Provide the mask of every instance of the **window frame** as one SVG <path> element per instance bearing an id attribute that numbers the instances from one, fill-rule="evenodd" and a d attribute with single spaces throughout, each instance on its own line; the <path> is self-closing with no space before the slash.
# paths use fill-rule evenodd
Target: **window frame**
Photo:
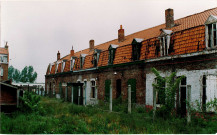
<path id="1" fill-rule="evenodd" d="M 94 80 L 90 80 L 91 89 L 90 96 L 91 99 L 96 99 L 96 81 Z M 93 84 L 93 82 L 94 82 L 94 83 Z"/>
<path id="2" fill-rule="evenodd" d="M 0 68 L 0 76 L 3 77 L 4 75 L 4 70 L 1 66 Z"/>

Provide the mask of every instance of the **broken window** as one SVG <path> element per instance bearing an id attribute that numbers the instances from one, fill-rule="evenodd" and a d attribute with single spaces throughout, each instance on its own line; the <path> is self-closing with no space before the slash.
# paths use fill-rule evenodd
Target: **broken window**
<path id="1" fill-rule="evenodd" d="M 134 38 L 132 42 L 132 57 L 133 61 L 141 59 L 140 58 L 141 48 L 141 44 L 144 39 L 136 38 Z"/>
<path id="2" fill-rule="evenodd" d="M 155 47 L 156 45 L 155 54 L 157 57 L 160 51 L 160 46 L 159 41 L 155 41 Z"/>
<path id="3" fill-rule="evenodd" d="M 8 57 L 5 55 L 6 56 L 2 55 L 4 56 L 0 56 L 0 62 L 3 63 L 7 63 L 8 61 Z"/>
<path id="4" fill-rule="evenodd" d="M 159 90 L 156 91 L 156 104 L 158 105 L 165 104 L 165 90 L 166 84 L 165 82 L 166 81 L 162 82 L 163 81 L 159 82 L 156 77 L 155 79 L 155 83 L 159 85 L 160 86 L 162 87 L 157 89 Z"/>
<path id="5" fill-rule="evenodd" d="M 95 81 L 91 81 L 91 98 L 96 98 L 96 82 Z"/>
<path id="6" fill-rule="evenodd" d="M 160 31 L 162 31 L 159 37 L 160 43 L 160 48 L 161 56 L 167 56 L 169 54 L 170 42 L 172 31 L 171 30 L 167 30 L 163 29 Z"/>
<path id="7" fill-rule="evenodd" d="M 76 59 L 72 57 L 70 63 L 70 71 L 72 71 L 74 66 L 75 60 Z"/>
<path id="8" fill-rule="evenodd" d="M 205 23 L 206 33 L 206 47 L 210 48 L 217 47 L 217 33 L 216 29 L 217 25 L 216 27 L 217 23 L 217 16 L 211 15 L 210 15 L 206 21 Z"/>
<path id="9" fill-rule="evenodd" d="M 96 52 L 93 56 L 93 60 L 92 63 L 93 61 L 93 66 L 96 67 L 97 67 L 97 54 Z"/>
<path id="10" fill-rule="evenodd" d="M 180 97 L 180 110 L 182 111 L 179 112 L 183 118 L 186 114 L 186 98 L 187 84 L 187 79 L 185 76 L 181 81 L 179 88 L 180 94 L 179 93 Z"/>
<path id="11" fill-rule="evenodd" d="M 209 24 L 207 25 L 208 29 L 208 37 L 207 35 L 208 39 L 208 47 L 213 47 L 217 45 L 217 43 L 216 45 L 217 41 L 216 34 L 217 36 L 216 32 L 217 34 L 216 27 L 216 23 L 212 23 L 214 24 Z"/>
<path id="12" fill-rule="evenodd" d="M 132 44 L 132 51 L 133 61 L 138 60 L 140 59 L 141 45 L 140 43 L 136 43 Z"/>
<path id="13" fill-rule="evenodd" d="M 108 51 L 109 49 L 109 59 L 108 64 L 111 64 L 109 65 L 113 64 L 113 62 L 115 58 L 115 54 L 116 48 L 119 46 L 117 45 L 112 44 L 110 45 Z"/>
<path id="14" fill-rule="evenodd" d="M 80 57 L 80 67 L 82 70 L 84 63 L 84 59 L 85 61 L 86 54 L 81 54 Z"/>

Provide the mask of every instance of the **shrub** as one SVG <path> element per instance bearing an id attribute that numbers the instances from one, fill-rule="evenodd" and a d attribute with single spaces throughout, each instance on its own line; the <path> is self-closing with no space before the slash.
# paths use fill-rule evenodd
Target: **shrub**
<path id="1" fill-rule="evenodd" d="M 38 112 L 39 110 L 40 109 L 44 109 L 42 108 L 41 107 L 39 103 L 40 101 L 40 96 L 37 95 L 32 93 L 32 92 L 25 91 L 24 96 L 19 98 L 21 99 L 21 103 L 22 102 L 20 107 L 21 111 L 26 112 Z"/>

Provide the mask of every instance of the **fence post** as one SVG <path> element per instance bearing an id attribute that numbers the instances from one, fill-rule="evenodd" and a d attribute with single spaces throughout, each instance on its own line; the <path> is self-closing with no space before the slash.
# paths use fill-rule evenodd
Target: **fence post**
<path id="1" fill-rule="evenodd" d="M 131 85 L 129 83 L 128 88 L 128 113 L 131 113 Z"/>
<path id="2" fill-rule="evenodd" d="M 190 111 L 191 107 L 190 109 L 191 97 L 191 85 L 187 85 L 187 123 L 189 124 L 191 121 L 191 111 L 190 113 L 191 109 Z"/>
<path id="3" fill-rule="evenodd" d="M 156 90 L 154 86 L 153 91 L 153 122 L 155 120 L 156 110 Z"/>
<path id="4" fill-rule="evenodd" d="M 109 107 L 111 113 L 112 111 L 112 85 L 110 85 L 110 106 Z"/>

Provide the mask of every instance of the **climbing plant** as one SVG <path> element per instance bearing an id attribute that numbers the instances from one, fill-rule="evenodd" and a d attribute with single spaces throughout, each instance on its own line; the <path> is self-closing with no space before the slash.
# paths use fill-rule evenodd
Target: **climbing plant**
<path id="1" fill-rule="evenodd" d="M 152 72 L 155 74 L 156 78 L 156 82 L 152 84 L 155 90 L 158 92 L 159 96 L 158 96 L 160 101 L 162 101 L 161 104 L 162 104 L 160 109 L 158 110 L 158 114 L 164 117 L 166 117 L 172 114 L 172 112 L 175 106 L 175 94 L 181 81 L 185 76 L 182 76 L 177 78 L 176 76 L 176 72 L 173 72 L 170 76 L 166 77 L 162 77 L 157 69 L 153 68 L 152 67 Z"/>

